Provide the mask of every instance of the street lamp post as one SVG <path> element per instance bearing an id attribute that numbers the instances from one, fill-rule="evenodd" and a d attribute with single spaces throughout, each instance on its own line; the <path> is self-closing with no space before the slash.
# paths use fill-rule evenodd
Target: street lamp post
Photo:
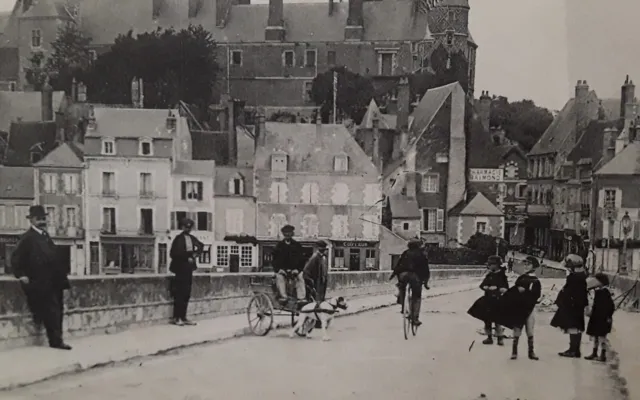
<path id="1" fill-rule="evenodd" d="M 587 219 L 583 219 L 580 223 L 580 244 L 582 248 L 581 251 L 585 261 L 586 262 L 590 253 L 590 249 L 589 226 L 589 222 Z M 592 257 L 592 273 L 595 274 L 595 257 Z"/>
<path id="2" fill-rule="evenodd" d="M 622 229 L 624 237 L 623 242 L 623 259 L 621 264 L 619 273 L 622 275 L 627 275 L 627 244 L 628 236 L 631 230 L 631 219 L 627 211 L 621 221 Z"/>

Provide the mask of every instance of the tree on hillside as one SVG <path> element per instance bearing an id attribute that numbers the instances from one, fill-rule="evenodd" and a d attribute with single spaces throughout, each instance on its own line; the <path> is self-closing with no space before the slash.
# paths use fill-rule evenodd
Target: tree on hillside
<path id="1" fill-rule="evenodd" d="M 216 45 L 210 33 L 201 26 L 193 26 L 178 31 L 171 29 L 160 29 L 134 36 L 132 31 L 117 37 L 109 52 L 101 55 L 93 64 L 88 74 L 88 81 L 93 83 L 88 89 L 91 101 L 109 104 L 131 104 L 131 83 L 134 78 L 141 78 L 144 83 L 144 106 L 150 108 L 166 108 L 174 106 L 180 99 L 203 109 L 210 104 L 220 69 L 215 58 Z"/>
<path id="2" fill-rule="evenodd" d="M 92 57 L 89 46 L 92 38 L 86 36 L 74 23 L 63 24 L 59 29 L 57 37 L 51 44 L 51 52 L 49 58 L 40 52 L 34 53 L 29 60 L 29 67 L 25 68 L 26 81 L 36 90 L 41 90 L 48 77 L 50 84 L 54 90 L 61 90 L 70 91 L 72 79 L 82 77 L 90 66 L 92 62 Z"/>
<path id="3" fill-rule="evenodd" d="M 532 100 L 522 100 L 510 103 L 506 97 L 498 96 L 493 99 L 491 106 L 490 126 L 501 126 L 505 131 L 507 138 L 520 143 L 525 150 L 530 150 L 536 143 L 553 120 L 553 115 L 548 109 L 537 106 Z"/>
<path id="4" fill-rule="evenodd" d="M 323 122 L 329 122 L 330 116 L 333 110 L 333 82 L 334 72 L 336 72 L 338 78 L 336 107 L 338 112 L 354 120 L 358 123 L 362 120 L 369 103 L 374 96 L 374 87 L 371 79 L 350 71 L 345 66 L 341 66 L 317 75 L 313 81 L 310 96 L 316 105 L 320 106 L 320 111 Z"/>

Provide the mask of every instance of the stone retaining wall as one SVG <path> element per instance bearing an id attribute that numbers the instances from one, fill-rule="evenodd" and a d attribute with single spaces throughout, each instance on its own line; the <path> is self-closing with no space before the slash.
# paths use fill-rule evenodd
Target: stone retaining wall
<path id="1" fill-rule="evenodd" d="M 567 274 L 566 269 L 547 265 L 543 263 L 538 270 L 537 275 L 541 278 L 562 279 L 566 278 Z M 519 274 L 525 273 L 528 267 L 522 261 L 514 263 L 513 271 Z"/>
<path id="2" fill-rule="evenodd" d="M 128 275 L 71 277 L 71 289 L 65 293 L 65 337 L 112 333 L 134 327 L 168 322 L 172 309 L 172 300 L 169 289 L 171 275 Z M 194 278 L 191 301 L 189 307 L 189 315 L 195 319 L 212 318 L 219 316 L 241 313 L 245 311 L 253 290 L 264 290 L 271 292 L 271 273 L 227 273 L 223 274 L 196 274 Z M 0 279 L 0 349 L 43 343 L 43 334 L 34 327 L 20 284 L 17 280 L 8 277 Z M 390 271 L 368 271 L 364 272 L 331 272 L 329 278 L 328 297 L 340 295 L 349 298 L 382 294 L 394 291 L 393 282 L 389 281 Z M 481 277 L 485 272 L 484 267 L 432 269 L 432 281 L 462 277 Z M 264 288 L 253 287 L 251 283 L 257 281 L 265 284 Z"/>

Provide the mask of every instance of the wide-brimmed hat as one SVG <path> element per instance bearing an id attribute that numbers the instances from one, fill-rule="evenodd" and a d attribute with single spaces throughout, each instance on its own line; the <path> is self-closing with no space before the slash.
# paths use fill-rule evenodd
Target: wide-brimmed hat
<path id="1" fill-rule="evenodd" d="M 26 218 L 42 218 L 47 216 L 48 215 L 45 210 L 43 206 L 39 205 L 34 205 L 36 206 L 30 206 L 29 211 L 29 212 Z"/>
<path id="2" fill-rule="evenodd" d="M 503 261 L 501 257 L 496 255 L 493 255 L 488 257 L 487 264 L 489 266 L 495 265 L 498 266 L 502 266 Z"/>
<path id="3" fill-rule="evenodd" d="M 539 260 L 532 256 L 527 256 L 525 260 L 527 262 L 531 264 L 532 268 L 539 268 L 540 266 Z"/>
<path id="4" fill-rule="evenodd" d="M 183 229 L 188 228 L 192 228 L 194 225 L 194 221 L 188 218 L 183 218 L 181 221 L 180 225 L 182 228 Z"/>
<path id="5" fill-rule="evenodd" d="M 322 240 L 317 240 L 315 244 L 319 249 L 325 249 L 327 248 L 327 244 L 326 242 Z"/>
<path id="6" fill-rule="evenodd" d="M 565 267 L 571 269 L 580 268 L 584 266 L 584 261 L 582 257 L 576 254 L 570 254 L 568 255 L 567 255 L 564 261 L 565 265 Z"/>
<path id="7" fill-rule="evenodd" d="M 287 224 L 281 228 L 281 231 L 282 233 L 293 232 L 295 231 L 295 227 L 291 225 Z"/>
<path id="8" fill-rule="evenodd" d="M 602 273 L 596 273 L 594 277 L 596 280 L 602 284 L 602 286 L 609 286 L 610 282 L 608 277 L 606 274 Z"/>

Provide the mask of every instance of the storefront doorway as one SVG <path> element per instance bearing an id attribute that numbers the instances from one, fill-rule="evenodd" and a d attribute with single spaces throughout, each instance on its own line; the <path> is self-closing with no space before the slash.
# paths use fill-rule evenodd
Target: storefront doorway
<path id="1" fill-rule="evenodd" d="M 360 249 L 350 249 L 349 252 L 349 270 L 352 271 L 357 271 L 361 269 L 360 266 Z"/>

